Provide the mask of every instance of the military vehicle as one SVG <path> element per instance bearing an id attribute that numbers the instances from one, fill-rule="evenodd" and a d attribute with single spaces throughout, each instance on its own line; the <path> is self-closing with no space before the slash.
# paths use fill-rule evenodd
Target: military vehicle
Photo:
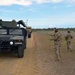
<path id="1" fill-rule="evenodd" d="M 20 24 L 21 23 L 14 21 L 16 20 L 8 21 L 4 21 L 0 20 L 0 51 L 15 51 L 16 52 L 18 57 L 21 58 L 24 56 L 24 50 L 26 47 L 26 42 L 27 30 L 25 28 L 21 28 L 16 25 Z"/>
<path id="2" fill-rule="evenodd" d="M 26 26 L 28 34 L 28 38 L 31 38 L 32 29 L 29 25 L 27 28 Z"/>

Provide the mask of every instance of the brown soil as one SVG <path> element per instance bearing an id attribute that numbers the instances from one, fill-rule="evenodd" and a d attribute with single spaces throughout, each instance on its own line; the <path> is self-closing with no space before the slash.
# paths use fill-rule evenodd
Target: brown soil
<path id="1" fill-rule="evenodd" d="M 50 40 L 51 37 L 47 34 L 51 34 L 50 33 L 52 34 L 52 32 L 40 31 L 36 31 L 38 32 L 33 32 L 32 37 L 33 38 L 28 39 L 27 37 L 27 49 L 25 50 L 25 54 L 24 58 L 18 58 L 11 53 L 10 54 L 8 53 L 0 54 L 0 75 L 75 75 L 75 53 L 74 49 L 75 43 L 75 39 L 72 40 L 72 44 L 73 52 L 70 52 L 66 50 L 66 43 L 64 39 L 65 38 L 63 38 L 61 46 L 62 46 L 61 49 L 61 59 L 58 63 L 58 61 L 55 61 L 55 55 L 53 41 Z M 62 31 L 63 35 L 64 37 L 65 35 L 64 31 L 63 33 Z M 74 31 L 73 34 L 75 34 Z"/>

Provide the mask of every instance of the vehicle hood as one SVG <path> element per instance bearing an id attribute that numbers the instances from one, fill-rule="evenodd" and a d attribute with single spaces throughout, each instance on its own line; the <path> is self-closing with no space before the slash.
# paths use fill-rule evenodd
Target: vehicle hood
<path id="1" fill-rule="evenodd" d="M 16 36 L 18 35 L 0 35 L 0 40 L 23 40 L 25 38 L 22 36 L 18 36 L 20 35 Z"/>

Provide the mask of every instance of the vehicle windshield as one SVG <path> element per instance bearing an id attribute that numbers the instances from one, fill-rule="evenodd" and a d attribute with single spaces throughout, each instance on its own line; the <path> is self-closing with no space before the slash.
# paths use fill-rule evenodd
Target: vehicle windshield
<path id="1" fill-rule="evenodd" d="M 5 29 L 0 29 L 0 34 L 7 34 L 7 30 Z"/>
<path id="2" fill-rule="evenodd" d="M 22 29 L 10 29 L 9 32 L 9 34 L 13 34 L 22 35 Z"/>
<path id="3" fill-rule="evenodd" d="M 1 29 L 0 27 L 0 35 L 9 35 L 7 34 L 12 35 L 22 35 L 23 33 L 22 34 L 22 29 Z"/>

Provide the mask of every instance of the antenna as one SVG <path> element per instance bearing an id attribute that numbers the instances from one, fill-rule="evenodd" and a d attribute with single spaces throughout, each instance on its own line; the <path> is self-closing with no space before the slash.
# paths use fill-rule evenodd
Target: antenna
<path id="1" fill-rule="evenodd" d="M 26 21 L 26 25 L 28 25 L 28 18 Z"/>

